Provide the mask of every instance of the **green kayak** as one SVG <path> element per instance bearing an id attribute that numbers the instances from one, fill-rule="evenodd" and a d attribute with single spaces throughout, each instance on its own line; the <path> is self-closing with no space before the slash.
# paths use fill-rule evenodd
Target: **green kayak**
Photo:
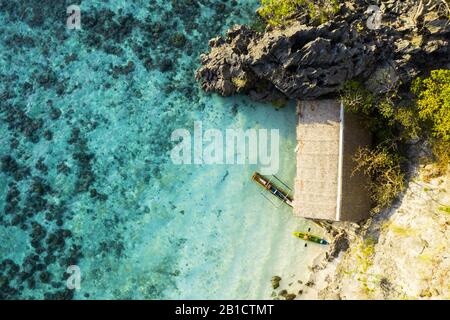
<path id="1" fill-rule="evenodd" d="M 311 234 L 302 232 L 294 232 L 293 235 L 303 240 L 312 242 L 324 245 L 328 245 L 329 243 L 325 240 Z"/>

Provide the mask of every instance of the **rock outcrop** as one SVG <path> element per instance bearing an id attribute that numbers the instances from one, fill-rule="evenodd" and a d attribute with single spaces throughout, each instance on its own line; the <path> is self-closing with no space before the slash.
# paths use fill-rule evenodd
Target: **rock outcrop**
<path id="1" fill-rule="evenodd" d="M 271 282 L 273 289 L 277 289 L 279 286 L 280 281 L 282 280 L 281 277 L 277 276 L 273 276 L 271 280 Z"/>
<path id="2" fill-rule="evenodd" d="M 371 27 L 367 21 L 370 14 L 364 1 L 355 0 L 341 4 L 340 10 L 333 20 L 318 26 L 311 26 L 304 14 L 295 15 L 289 26 L 277 28 L 267 27 L 265 32 L 258 32 L 245 26 L 238 25 L 229 30 L 225 37 L 217 37 L 210 41 L 210 52 L 201 56 L 201 67 L 197 72 L 196 77 L 204 90 L 227 96 L 242 92 L 259 101 L 276 101 L 282 99 L 312 99 L 335 93 L 341 89 L 344 82 L 351 79 L 370 80 L 372 76 L 376 77 L 388 70 L 392 80 L 408 83 L 427 68 L 431 70 L 437 61 L 440 67 L 450 63 L 449 37 L 450 31 L 448 20 L 444 18 L 436 11 L 428 12 L 421 1 L 405 1 L 400 4 L 396 1 L 381 1 L 381 11 L 382 19 L 379 27 Z M 381 89 L 372 82 L 371 87 L 375 90 Z"/>
<path id="3" fill-rule="evenodd" d="M 428 166 L 422 166 L 400 201 L 392 207 L 380 213 L 357 232 L 350 235 L 344 248 L 349 245 L 349 249 L 339 252 L 338 256 L 330 260 L 339 245 L 336 243 L 343 239 L 336 236 L 334 246 L 330 247 L 329 253 L 317 258 L 310 281 L 315 285 L 303 288 L 302 299 L 449 299 L 450 291 L 448 274 L 450 266 L 448 255 L 450 213 L 450 171 L 447 175 L 429 180 Z"/>

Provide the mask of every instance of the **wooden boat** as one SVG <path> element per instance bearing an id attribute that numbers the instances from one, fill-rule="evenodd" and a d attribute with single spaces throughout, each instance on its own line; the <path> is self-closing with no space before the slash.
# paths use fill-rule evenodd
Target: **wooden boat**
<path id="1" fill-rule="evenodd" d="M 266 190 L 283 202 L 291 207 L 293 206 L 293 198 L 288 194 L 290 193 L 286 191 L 273 183 L 272 180 L 265 177 L 257 172 L 255 172 L 252 177 L 252 179 Z M 279 181 L 279 183 L 284 185 L 288 190 L 289 188 L 282 181 L 275 176 L 274 177 L 275 179 Z"/>

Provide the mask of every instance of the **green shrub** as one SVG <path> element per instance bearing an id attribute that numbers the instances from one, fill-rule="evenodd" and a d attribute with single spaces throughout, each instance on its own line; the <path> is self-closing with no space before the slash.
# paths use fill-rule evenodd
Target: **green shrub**
<path id="1" fill-rule="evenodd" d="M 377 97 L 367 90 L 363 84 L 354 80 L 352 80 L 345 83 L 341 91 L 340 98 L 346 111 L 357 115 L 362 119 L 363 123 L 375 136 L 378 141 L 392 140 L 392 130 L 390 120 L 385 118 L 387 116 L 392 112 L 391 107 L 387 102 L 380 106 L 377 100 Z"/>
<path id="2" fill-rule="evenodd" d="M 441 70 L 433 70 L 428 78 L 418 78 L 414 80 L 411 87 L 411 91 L 417 98 L 417 102 L 418 118 L 424 122 L 425 126 L 430 132 L 431 136 L 429 140 L 431 147 L 434 159 L 432 159 L 436 167 L 435 176 L 443 175 L 447 173 L 450 160 L 450 70 L 439 69 Z"/>
<path id="3" fill-rule="evenodd" d="M 261 6 L 257 11 L 260 17 L 272 26 L 280 26 L 288 24 L 289 17 L 298 12 L 305 12 L 307 13 L 311 23 L 316 24 L 321 24 L 330 20 L 340 9 L 340 5 L 338 0 L 323 0 L 319 1 L 309 0 L 261 0 Z"/>
<path id="4" fill-rule="evenodd" d="M 435 164 L 436 168 L 436 175 L 438 176 L 442 176 L 446 174 L 448 170 L 450 162 L 450 141 L 434 140 L 432 143 L 432 150 L 434 158 L 433 160 Z"/>
<path id="5" fill-rule="evenodd" d="M 406 101 L 406 105 L 401 105 L 400 97 L 395 86 L 388 92 L 380 95 L 375 95 L 365 88 L 360 82 L 352 80 L 345 83 L 341 92 L 341 99 L 347 112 L 348 111 L 361 116 L 366 126 L 375 136 L 378 142 L 384 143 L 387 141 L 393 141 L 397 144 L 409 141 L 418 138 L 421 131 L 421 124 L 416 109 L 411 107 L 415 102 Z"/>
<path id="6" fill-rule="evenodd" d="M 398 123 L 401 127 L 400 138 L 406 141 L 413 139 L 417 139 L 421 133 L 422 129 L 418 118 L 417 111 L 410 107 L 399 107 L 395 110 L 394 117 L 394 121 Z"/>
<path id="7" fill-rule="evenodd" d="M 352 80 L 345 83 L 341 92 L 341 100 L 346 110 L 353 113 L 366 116 L 370 116 L 374 109 L 374 97 L 359 81 Z"/>
<path id="8" fill-rule="evenodd" d="M 245 88 L 247 84 L 247 79 L 244 77 L 233 77 L 231 80 L 234 85 L 237 89 L 238 92 L 244 89 L 246 89 Z"/>
<path id="9" fill-rule="evenodd" d="M 394 118 L 395 111 L 395 107 L 393 101 L 387 97 L 383 97 L 379 102 L 377 106 L 381 116 L 386 119 L 391 120 Z"/>
<path id="10" fill-rule="evenodd" d="M 371 198 L 375 205 L 373 211 L 378 212 L 382 209 L 390 205 L 399 195 L 405 188 L 405 177 L 400 166 L 400 156 L 395 152 L 389 148 L 379 145 L 374 149 L 366 148 L 359 148 L 354 157 L 355 163 L 356 161 L 355 172 L 361 170 L 371 179 L 368 187 L 371 194 Z"/>
<path id="11" fill-rule="evenodd" d="M 424 79 L 418 78 L 414 81 L 411 88 L 411 92 L 415 94 L 417 98 L 418 116 L 429 125 L 432 135 L 437 139 L 446 141 L 450 141 L 450 70 L 432 70 L 430 77 Z"/>
<path id="12" fill-rule="evenodd" d="M 287 21 L 286 17 L 287 18 L 298 10 L 300 6 L 305 4 L 306 0 L 261 0 L 261 7 L 257 11 L 261 18 L 262 18 L 269 24 L 275 26 L 285 25 Z"/>
<path id="13" fill-rule="evenodd" d="M 375 134 L 375 149 L 361 148 L 355 155 L 354 159 L 357 163 L 356 170 L 362 170 L 372 179 L 369 187 L 375 206 L 374 211 L 376 212 L 390 204 L 405 188 L 405 177 L 400 165 L 401 156 L 406 148 L 406 142 L 421 137 L 427 138 L 433 154 L 434 169 L 433 174 L 439 176 L 446 174 L 450 163 L 450 70 L 434 70 L 429 77 L 424 79 L 418 78 L 411 84 L 411 91 L 417 100 L 409 100 L 402 98 L 395 87 L 387 93 L 375 95 L 366 89 L 363 84 L 356 81 L 349 81 L 345 83 L 341 92 L 341 99 L 346 110 L 362 117 L 367 127 Z"/>

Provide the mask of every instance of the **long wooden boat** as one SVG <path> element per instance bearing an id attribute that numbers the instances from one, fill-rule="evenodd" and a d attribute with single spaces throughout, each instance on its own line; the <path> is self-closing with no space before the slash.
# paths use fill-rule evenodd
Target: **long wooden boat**
<path id="1" fill-rule="evenodd" d="M 293 199 L 289 194 L 288 192 L 273 183 L 272 180 L 265 177 L 257 172 L 255 172 L 252 177 L 253 180 L 273 195 L 286 204 L 292 207 L 293 205 Z M 279 179 L 275 177 L 280 183 L 284 184 Z"/>

